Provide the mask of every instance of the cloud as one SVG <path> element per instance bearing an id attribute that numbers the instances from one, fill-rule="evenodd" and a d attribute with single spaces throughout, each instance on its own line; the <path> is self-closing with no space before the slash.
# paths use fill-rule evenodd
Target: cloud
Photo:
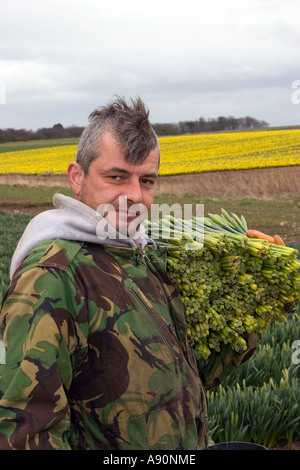
<path id="1" fill-rule="evenodd" d="M 145 2 L 134 0 L 112 0 L 108 2 L 92 0 L 44 0 L 40 3 L 36 0 L 16 0 L 7 3 L 0 21 L 2 36 L 0 43 L 0 79 L 6 86 L 6 105 L 0 107 L 0 127 L 39 127 L 57 122 L 59 116 L 65 125 L 85 124 L 88 114 L 93 108 L 110 100 L 113 94 L 128 96 L 142 95 L 149 107 L 155 122 L 173 122 L 202 116 L 234 115 L 239 116 L 250 115 L 268 121 L 273 125 L 300 123 L 299 106 L 291 106 L 291 83 L 299 78 L 300 6 L 298 0 L 250 0 L 243 2 L 236 0 L 212 0 L 208 2 L 201 0 L 169 0 Z"/>

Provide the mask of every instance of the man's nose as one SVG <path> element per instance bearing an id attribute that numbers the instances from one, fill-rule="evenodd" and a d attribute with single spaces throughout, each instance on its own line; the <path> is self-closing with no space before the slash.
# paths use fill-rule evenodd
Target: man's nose
<path id="1" fill-rule="evenodd" d="M 143 201 L 143 195 L 140 182 L 138 179 L 131 180 L 126 189 L 126 194 L 123 196 L 127 196 L 127 200 L 132 202 L 135 203 L 142 203 Z"/>

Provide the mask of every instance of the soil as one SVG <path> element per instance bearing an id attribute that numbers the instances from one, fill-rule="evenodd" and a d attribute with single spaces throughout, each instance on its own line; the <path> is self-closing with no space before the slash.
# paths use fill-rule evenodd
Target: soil
<path id="1" fill-rule="evenodd" d="M 226 207 L 227 211 L 246 215 L 249 227 L 254 228 L 273 235 L 277 232 L 286 242 L 300 243 L 300 166 L 269 168 L 245 170 L 223 171 L 167 176 L 159 176 L 156 193 L 156 203 L 161 203 L 167 201 L 170 205 L 176 202 L 182 203 L 186 200 L 190 203 L 205 203 L 205 213 L 219 213 L 221 206 Z M 49 192 L 70 192 L 68 180 L 66 175 L 2 175 L 0 177 L 0 185 L 20 186 L 20 194 L 15 190 L 13 194 L 9 194 L 2 190 L 0 204 L 0 211 L 19 213 L 36 214 L 44 210 L 53 209 L 52 196 L 43 197 L 43 192 L 46 188 Z M 35 190 L 34 195 L 29 191 L 24 190 L 27 186 Z M 40 188 L 40 192 L 37 194 L 36 188 Z"/>
<path id="2" fill-rule="evenodd" d="M 16 214 L 34 214 L 34 215 L 38 213 L 49 209 L 53 209 L 53 204 L 51 203 L 33 203 L 21 202 L 17 203 L 13 202 L 2 202 L 1 200 L 0 205 L 0 211 Z"/>
<path id="3" fill-rule="evenodd" d="M 183 195 L 187 194 L 203 197 L 216 196 L 236 198 L 279 199 L 286 199 L 292 196 L 300 197 L 300 187 L 299 183 L 300 175 L 300 166 L 292 166 L 288 167 L 267 168 L 243 170 L 221 171 L 187 174 L 168 176 L 159 176 L 157 187 L 156 194 Z M 42 185 L 46 186 L 69 187 L 67 176 L 63 175 L 28 175 L 10 174 L 6 175 L 0 174 L 0 184 L 6 184 L 36 186 Z"/>
<path id="4" fill-rule="evenodd" d="M 278 441 L 274 446 L 270 447 L 270 450 L 300 450 L 300 441 L 293 442 L 291 443 L 287 443 L 286 441 L 282 440 L 283 441 Z"/>

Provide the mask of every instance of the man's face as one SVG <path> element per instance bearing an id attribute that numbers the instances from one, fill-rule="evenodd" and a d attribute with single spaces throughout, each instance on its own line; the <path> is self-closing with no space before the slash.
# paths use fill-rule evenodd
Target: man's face
<path id="1" fill-rule="evenodd" d="M 154 199 L 156 182 L 158 174 L 159 162 L 159 151 L 158 147 L 151 151 L 146 160 L 141 164 L 135 165 L 127 163 L 123 157 L 123 152 L 121 148 L 113 137 L 109 132 L 105 132 L 102 137 L 101 144 L 101 155 L 92 162 L 89 168 L 88 174 L 81 177 L 80 189 L 74 196 L 82 202 L 96 210 L 103 204 L 109 204 L 113 209 L 114 215 L 108 211 L 107 220 L 114 225 L 117 230 L 127 234 L 128 225 L 137 217 L 137 213 L 128 213 L 129 208 L 135 204 L 142 204 L 149 212 Z M 132 209 L 136 209 L 135 205 Z"/>

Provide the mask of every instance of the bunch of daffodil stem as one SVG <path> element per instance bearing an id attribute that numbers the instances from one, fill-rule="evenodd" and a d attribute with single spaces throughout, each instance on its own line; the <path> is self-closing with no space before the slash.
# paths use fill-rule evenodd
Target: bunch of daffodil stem
<path id="1" fill-rule="evenodd" d="M 230 215 L 222 208 L 221 214 L 210 214 L 206 217 L 194 217 L 189 220 L 178 219 L 168 215 L 156 222 L 145 221 L 145 226 L 149 235 L 160 246 L 165 246 L 167 250 L 167 266 L 169 276 L 178 290 L 184 305 L 188 338 L 197 358 L 207 359 L 213 351 L 219 351 L 222 343 L 229 344 L 234 351 L 241 352 L 247 348 L 246 334 L 251 332 L 262 333 L 267 329 L 271 321 L 281 322 L 287 320 L 287 315 L 295 310 L 296 302 L 300 300 L 300 263 L 297 257 L 298 251 L 292 247 L 280 246 L 262 239 L 251 239 L 246 235 L 247 223 L 244 216 Z"/>

